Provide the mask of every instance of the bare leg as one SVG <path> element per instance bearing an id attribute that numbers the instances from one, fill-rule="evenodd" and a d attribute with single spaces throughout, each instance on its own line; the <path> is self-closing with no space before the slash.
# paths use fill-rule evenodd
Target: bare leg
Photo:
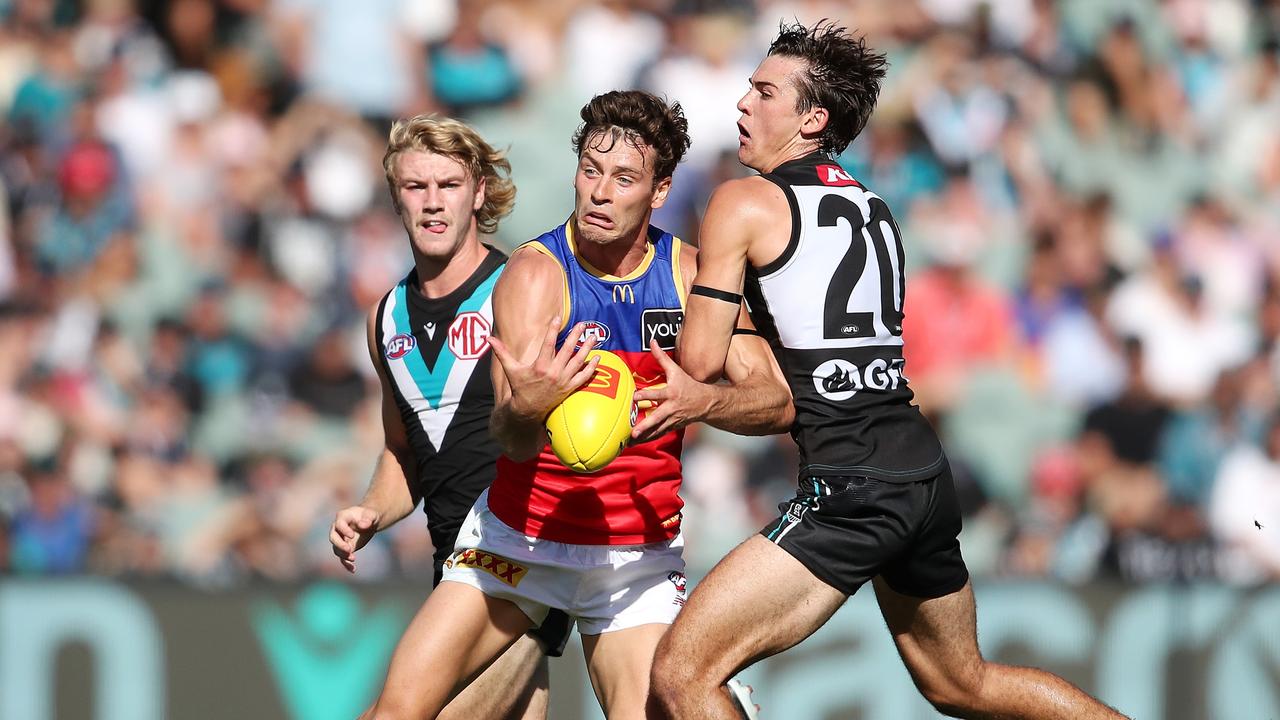
<path id="1" fill-rule="evenodd" d="M 968 583 L 957 592 L 935 599 L 914 598 L 894 592 L 880 577 L 874 579 L 876 596 L 897 648 L 918 689 L 941 713 L 962 718 L 1029 720 L 1087 720 L 1125 717 L 1105 706 L 1062 678 L 1041 670 L 987 662 L 981 656 L 976 637 L 976 614 L 972 588 Z"/>
<path id="2" fill-rule="evenodd" d="M 438 716 L 438 720 L 475 720 L 491 718 L 495 720 L 545 720 L 548 706 L 549 673 L 547 660 L 539 643 L 525 634 L 455 697 Z"/>
<path id="3" fill-rule="evenodd" d="M 663 624 L 647 624 L 612 632 L 582 636 L 584 653 L 590 678 L 598 700 L 608 720 L 645 720 L 649 693 L 649 679 L 655 650 L 659 640 L 670 626 Z"/>
<path id="4" fill-rule="evenodd" d="M 653 671 L 652 690 L 663 712 L 676 719 L 736 720 L 739 716 L 722 685 L 748 664 L 790 648 L 817 630 L 847 600 L 845 595 L 813 576 L 796 558 L 758 535 L 747 539 L 724 558 L 694 590 L 686 606 L 659 645 Z"/>
<path id="5" fill-rule="evenodd" d="M 361 716 L 362 720 L 418 720 L 435 717 L 460 688 L 475 678 L 496 658 L 515 642 L 531 625 L 530 619 L 513 603 L 487 596 L 477 589 L 460 583 L 445 581 L 433 590 L 406 630 L 393 655 L 385 684 L 375 705 Z"/>

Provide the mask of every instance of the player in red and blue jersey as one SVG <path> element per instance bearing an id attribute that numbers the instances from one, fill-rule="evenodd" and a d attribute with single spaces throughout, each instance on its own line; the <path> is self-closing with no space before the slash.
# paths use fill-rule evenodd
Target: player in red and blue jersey
<path id="1" fill-rule="evenodd" d="M 687 125 L 680 110 L 647 93 L 628 91 L 597 96 L 582 109 L 583 124 L 573 138 L 579 161 L 575 179 L 575 211 L 566 224 L 515 250 L 492 295 L 495 410 L 490 427 L 504 454 L 493 487 L 478 499 L 460 530 L 455 551 L 445 563 L 443 579 L 409 629 L 423 641 L 414 657 L 422 673 L 417 717 L 433 717 L 458 682 L 476 673 L 552 611 L 564 611 L 577 623 L 594 689 L 609 720 L 646 717 L 650 665 L 659 639 L 683 605 L 685 588 L 679 529 L 680 433 L 665 426 L 630 446 L 612 463 L 596 473 L 572 474 L 549 453 L 544 422 L 550 411 L 594 375 L 596 360 L 587 358 L 592 347 L 605 347 L 624 357 L 641 388 L 687 380 L 671 356 L 697 252 L 649 223 L 650 213 L 664 203 L 675 167 L 688 145 Z M 695 418 L 736 432 L 778 432 L 790 426 L 793 413 L 786 384 L 766 344 L 758 336 L 735 338 L 726 369 L 727 385 L 698 387 Z"/>

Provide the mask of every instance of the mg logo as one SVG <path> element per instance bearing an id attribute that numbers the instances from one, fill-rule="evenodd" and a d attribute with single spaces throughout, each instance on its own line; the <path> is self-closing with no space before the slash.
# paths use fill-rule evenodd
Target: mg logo
<path id="1" fill-rule="evenodd" d="M 449 328 L 448 345 L 450 350 L 456 357 L 466 360 L 476 359 L 482 356 L 488 348 L 488 338 L 490 334 L 491 326 L 487 318 L 478 312 L 471 311 L 459 314 Z"/>

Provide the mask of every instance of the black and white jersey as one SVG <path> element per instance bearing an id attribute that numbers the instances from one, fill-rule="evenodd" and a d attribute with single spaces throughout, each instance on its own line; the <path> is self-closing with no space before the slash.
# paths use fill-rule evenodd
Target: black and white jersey
<path id="1" fill-rule="evenodd" d="M 431 536 L 439 560 L 452 551 L 459 527 L 478 495 L 492 483 L 501 449 L 489 434 L 488 424 L 494 403 L 488 338 L 492 327 L 492 293 L 507 256 L 490 247 L 487 255 L 475 272 L 457 290 L 442 298 L 426 298 L 419 290 L 416 269 L 380 300 L 375 323 L 376 338 L 384 370 L 392 386 L 416 464 L 416 480 L 421 486 Z"/>
<path id="2" fill-rule="evenodd" d="M 802 476 L 860 475 L 904 483 L 934 477 L 946 464 L 938 437 L 915 405 L 904 369 L 902 331 L 904 288 L 904 252 L 901 235 L 887 205 L 827 157 L 817 153 L 784 164 L 763 177 L 781 187 L 791 207 L 791 238 L 783 254 L 763 267 L 748 267 L 745 294 L 755 322 L 770 341 L 793 392 L 797 418 L 792 433 L 801 451 Z"/>

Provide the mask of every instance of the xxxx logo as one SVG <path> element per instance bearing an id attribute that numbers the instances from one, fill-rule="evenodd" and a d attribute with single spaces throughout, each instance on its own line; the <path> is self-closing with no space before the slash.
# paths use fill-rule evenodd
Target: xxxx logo
<path id="1" fill-rule="evenodd" d="M 498 555 L 474 549 L 467 549 L 454 553 L 445 563 L 446 567 L 471 567 L 486 571 L 500 580 L 513 587 L 517 586 L 527 572 L 526 568 Z"/>
<path id="2" fill-rule="evenodd" d="M 612 399 L 616 398 L 620 385 L 620 374 L 612 368 L 602 365 L 598 365 L 594 375 L 589 383 L 581 389 L 585 391 L 596 393 Z"/>

